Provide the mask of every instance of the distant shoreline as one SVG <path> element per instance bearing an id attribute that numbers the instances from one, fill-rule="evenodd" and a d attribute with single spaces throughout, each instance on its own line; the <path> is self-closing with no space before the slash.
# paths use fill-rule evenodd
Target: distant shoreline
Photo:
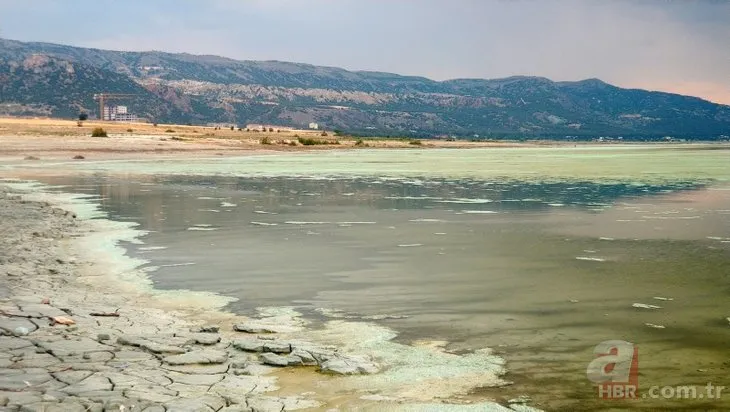
<path id="1" fill-rule="evenodd" d="M 665 142 L 608 141 L 604 142 L 543 140 L 522 141 L 512 140 L 486 141 L 380 138 L 358 138 L 343 136 L 335 136 L 330 132 L 311 130 L 303 131 L 257 132 L 210 127 L 138 123 L 84 122 L 79 126 L 76 121 L 57 119 L 37 119 L 0 117 L 0 160 L 8 161 L 21 160 L 54 160 L 86 157 L 91 155 L 95 160 L 182 157 L 259 155 L 271 153 L 331 150 L 390 149 L 441 149 L 456 148 L 460 149 L 481 148 L 591 147 L 652 145 L 663 146 L 669 145 L 686 146 L 730 147 L 730 142 L 671 141 Z M 92 129 L 102 127 L 109 134 L 108 138 L 91 137 Z"/>

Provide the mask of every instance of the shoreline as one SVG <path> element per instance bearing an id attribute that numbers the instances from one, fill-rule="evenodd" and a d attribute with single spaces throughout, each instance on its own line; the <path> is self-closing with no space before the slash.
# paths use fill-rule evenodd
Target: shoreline
<path id="1" fill-rule="evenodd" d="M 2 291 L 0 343 L 0 407 L 18 411 L 21 406 L 65 410 L 102 410 L 102 405 L 137 405 L 138 410 L 203 410 L 222 411 L 341 410 L 417 410 L 427 407 L 443 410 L 534 410 L 521 402 L 504 406 L 488 401 L 477 404 L 458 398 L 477 386 L 500 386 L 508 383 L 499 379 L 505 372 L 502 361 L 487 350 L 464 356 L 393 343 L 396 333 L 374 325 L 337 321 L 329 322 L 327 328 L 317 331 L 306 330 L 306 322 L 295 312 L 284 308 L 260 310 L 261 318 L 251 319 L 222 311 L 229 298 L 206 293 L 153 290 L 151 281 L 135 268 L 141 263 L 126 256 L 118 241 L 138 242 L 142 233 L 127 223 L 107 221 L 94 203 L 75 195 L 45 193 L 39 185 L 13 185 L 0 181 L 0 205 L 5 233 L 17 234 L 4 238 L 0 247 L 9 251 L 0 268 L 7 281 Z M 446 389 L 436 390 L 443 381 L 438 376 L 414 383 L 430 363 L 469 363 L 491 369 L 478 376 L 469 368 L 456 369 L 465 376 Z M 73 326 L 47 326 L 53 317 L 60 321 L 73 320 Z M 400 358 L 426 363 L 420 368 L 405 364 Z M 369 344 L 342 342 L 370 336 Z M 277 381 L 279 377 L 288 384 L 280 389 Z M 407 382 L 391 382 L 395 376 Z M 19 197 L 6 192 L 22 192 Z M 336 402 L 328 402 L 337 393 Z M 429 388 L 433 393 L 420 393 Z M 315 388 L 331 388 L 317 392 Z"/>
<path id="2" fill-rule="evenodd" d="M 636 147 L 642 146 L 665 147 L 670 146 L 683 147 L 730 148 L 730 141 L 685 141 L 648 142 L 611 140 L 603 142 L 590 141 L 534 140 L 487 140 L 483 141 L 391 138 L 370 137 L 361 139 L 347 136 L 320 135 L 321 131 L 302 130 L 277 133 L 224 130 L 203 126 L 132 124 L 88 121 L 79 127 L 75 121 L 58 119 L 0 118 L 0 160 L 6 162 L 44 160 L 130 160 L 142 158 L 176 159 L 194 156 L 244 156 L 289 153 L 314 153 L 333 150 L 342 151 L 394 149 L 412 151 L 446 149 L 563 148 Z M 336 141 L 336 144 L 311 145 L 291 144 L 298 142 L 299 137 L 325 141 Z M 101 127 L 109 132 L 109 138 L 92 138 L 91 133 L 95 127 Z"/>
<path id="3" fill-rule="evenodd" d="M 100 210 L 100 198 L 88 195 L 71 195 L 57 192 L 74 190 L 67 186 L 44 186 L 55 193 L 43 193 L 44 187 L 36 185 L 15 186 L 14 192 L 25 191 L 23 195 L 27 201 L 15 199 L 10 216 L 17 216 L 17 211 L 27 207 L 31 212 L 40 204 L 47 204 L 34 218 L 39 221 L 54 220 L 63 215 L 56 216 L 52 210 L 56 207 L 73 209 L 81 220 L 47 236 L 25 236 L 28 244 L 32 243 L 30 254 L 48 245 L 64 245 L 59 256 L 65 262 L 62 266 L 52 256 L 41 262 L 31 255 L 33 267 L 37 267 L 44 281 L 33 282 L 32 300 L 19 293 L 14 300 L 0 293 L 0 308 L 11 302 L 11 310 L 23 312 L 23 305 L 39 306 L 39 302 L 52 293 L 61 294 L 50 301 L 55 309 L 73 309 L 66 295 L 84 295 L 71 302 L 84 310 L 81 320 L 75 318 L 78 329 L 70 331 L 60 326 L 46 328 L 47 318 L 40 318 L 45 328 L 21 339 L 40 342 L 33 335 L 41 332 L 54 338 L 91 340 L 127 355 L 132 352 L 140 358 L 133 362 L 158 364 L 153 374 L 161 383 L 177 384 L 165 375 L 171 373 L 162 367 L 165 355 L 152 353 L 149 350 L 109 341 L 98 342 L 98 333 L 107 333 L 101 329 L 120 319 L 87 315 L 92 311 L 108 310 L 126 311 L 122 329 L 129 332 L 139 327 L 143 334 L 154 335 L 164 330 L 157 344 L 168 344 L 171 339 L 179 339 L 174 345 L 186 350 L 219 350 L 227 353 L 228 359 L 220 364 L 203 366 L 215 371 L 214 367 L 228 366 L 225 372 L 215 374 L 196 373 L 192 375 L 243 376 L 248 382 L 253 382 L 245 375 L 237 375 L 233 363 L 245 357 L 246 366 L 252 363 L 261 368 L 261 353 L 236 350 L 232 343 L 240 338 L 255 338 L 259 342 L 278 337 L 282 341 L 306 339 L 307 345 L 330 346 L 355 356 L 372 357 L 381 369 L 377 374 L 337 377 L 316 372 L 319 366 L 288 366 L 268 369 L 265 378 L 275 383 L 259 386 L 273 391 L 253 394 L 276 406 L 271 411 L 284 404 L 285 410 L 294 410 L 307 401 L 318 402 L 319 405 L 308 410 L 337 411 L 338 410 L 534 410 L 522 403 L 510 404 L 512 397 L 538 406 L 555 405 L 544 399 L 554 397 L 557 392 L 550 388 L 553 383 L 564 382 L 566 374 L 574 373 L 567 363 L 558 378 L 549 369 L 535 368 L 533 361 L 504 349 L 497 349 L 499 356 L 509 360 L 510 369 L 493 375 L 516 384 L 503 389 L 497 382 L 485 382 L 485 374 L 477 375 L 471 382 L 465 374 L 471 371 L 467 367 L 457 371 L 461 374 L 458 386 L 447 387 L 437 375 L 428 375 L 430 370 L 447 364 L 453 366 L 465 358 L 448 354 L 435 345 L 438 342 L 425 341 L 431 352 L 409 346 L 421 343 L 407 341 L 406 336 L 397 336 L 397 332 L 371 324 L 362 330 L 353 327 L 359 324 L 344 320 L 318 323 L 316 327 L 309 327 L 306 320 L 293 310 L 284 308 L 262 308 L 259 314 L 268 324 L 286 323 L 298 329 L 276 334 L 260 335 L 268 339 L 259 339 L 257 334 L 233 331 L 234 325 L 252 320 L 225 311 L 228 299 L 216 294 L 155 290 L 147 272 L 136 269 L 140 261 L 133 262 L 127 255 L 128 247 L 117 246 L 118 241 L 144 244 L 144 232 L 135 228 L 134 224 L 108 221 Z M 65 138 L 49 137 L 34 138 L 37 144 L 48 150 L 57 161 L 44 156 L 41 161 L 24 160 L 16 154 L 9 159 L 3 156 L 0 148 L 0 168 L 3 177 L 13 177 L 28 181 L 42 180 L 51 185 L 64 185 L 64 176 L 93 176 L 94 174 L 103 174 L 116 179 L 144 176 L 145 179 L 175 175 L 172 166 L 185 165 L 186 169 L 203 160 L 219 168 L 228 158 L 241 157 L 234 162 L 257 162 L 264 170 L 275 170 L 282 157 L 286 162 L 313 162 L 321 157 L 342 156 L 349 152 L 359 158 L 384 157 L 392 153 L 411 160 L 448 151 L 425 147 L 408 149 L 405 153 L 395 148 L 355 152 L 355 148 L 316 147 L 312 150 L 302 147 L 290 152 L 254 149 L 231 151 L 223 156 L 210 149 L 190 149 L 195 145 L 189 142 L 169 142 L 171 145 L 189 146 L 184 152 L 156 151 L 152 145 L 145 151 L 109 152 L 109 159 L 88 156 L 88 161 L 70 159 L 75 151 L 58 151 L 57 144 L 64 145 Z M 534 174 L 544 181 L 566 164 L 575 166 L 576 162 L 570 162 L 572 154 L 594 152 L 611 161 L 590 163 L 592 168 L 597 168 L 595 179 L 602 182 L 626 181 L 627 178 L 615 174 L 624 172 L 616 163 L 616 152 L 630 155 L 639 151 L 650 151 L 654 155 L 639 167 L 648 173 L 638 173 L 632 169 L 625 174 L 632 176 L 632 183 L 661 182 L 669 176 L 727 182 L 727 163 L 716 162 L 714 168 L 708 168 L 703 161 L 707 157 L 714 159 L 725 156 L 730 146 L 725 144 L 606 144 L 580 147 L 521 147 L 513 150 L 492 151 L 484 148 L 461 152 L 466 156 L 476 154 L 481 163 L 497 157 L 501 163 L 510 163 L 503 157 L 512 154 L 521 156 L 546 150 L 553 151 L 557 158 L 550 161 L 550 170 Z M 7 351 L 0 345 L 0 385 L 15 385 L 19 380 L 9 375 L 20 368 L 5 368 L 6 365 L 18 365 L 25 357 L 32 368 L 21 369 L 41 373 L 41 369 L 53 378 L 40 386 L 51 391 L 50 397 L 35 388 L 12 387 L 26 397 L 24 401 L 45 401 L 51 406 L 69 398 L 69 394 L 50 387 L 60 385 L 54 376 L 57 370 L 42 366 L 44 361 L 34 359 L 49 350 L 34 344 Z M 224 342 L 207 346 L 182 339 L 195 334 L 189 330 L 195 325 L 214 325 L 221 328 L 217 334 Z M 202 410 L 250 410 L 246 399 L 226 399 L 226 406 L 216 409 L 206 405 Z M 35 220 L 27 216 L 9 226 L 2 226 L 5 218 L 0 220 L 4 233 L 29 232 L 26 226 Z M 0 386 L 0 411 L 19 410 L 5 406 L 22 395 Z M 14 255 L 6 252 L 6 245 L 0 240 L 0 279 L 10 279 L 6 273 L 8 259 L 2 259 Z M 122 142 L 137 142 L 145 139 L 108 138 L 93 143 L 93 139 L 85 138 L 80 143 L 117 144 Z M 13 282 L 27 288 L 24 279 L 36 276 L 36 270 L 21 269 Z M 503 366 L 483 352 L 478 360 L 488 366 Z M 143 396 L 171 395 L 167 391 L 169 384 L 156 386 L 157 391 Z M 80 361 L 75 352 L 72 357 L 54 356 L 62 364 Z M 106 367 L 115 359 L 104 361 L 94 373 L 118 371 Z M 590 177 L 584 169 L 568 169 L 570 176 Z M 95 359 L 95 351 L 81 352 L 81 362 L 92 363 L 85 354 Z M 693 149 L 689 161 L 686 156 L 676 159 L 682 148 Z M 56 266 L 71 268 L 59 274 L 45 273 Z M 198 385 L 197 394 L 208 394 L 212 386 Z M 172 168 L 160 171 L 154 163 L 161 160 Z M 384 174 L 381 163 L 367 175 Z M 122 380 L 122 384 L 113 383 L 112 389 L 130 390 Z M 237 169 L 231 176 L 248 176 L 249 171 Z M 587 383 L 575 377 L 575 387 L 582 388 Z M 0 213 L 6 208 L 6 200 L 0 195 Z M 407 363 L 420 363 L 422 368 L 407 368 Z M 499 343 L 488 341 L 490 347 L 502 348 Z M 4 182 L 0 176 L 0 193 L 4 191 Z M 291 174 L 291 164 L 287 163 L 286 174 Z M 199 170 L 201 176 L 212 172 L 209 170 Z M 430 381 L 421 385 L 412 384 L 421 380 Z M 370 344 L 363 337 L 375 337 Z M 62 372 L 80 372 L 88 369 L 61 371 Z M 0 323 L 8 320 L 0 313 Z M 13 140 L 22 143 L 23 138 L 19 136 Z M 154 369 L 145 363 L 145 371 Z M 4 345 L 10 341 L 0 336 Z M 0 290 L 8 282 L 0 282 Z M 75 410 L 64 406 L 60 410 Z M 150 248 L 164 245 L 149 244 Z M 164 404 L 162 397 L 155 400 Z M 303 154 L 303 160 L 294 155 Z M 0 135 L 0 147 L 4 141 Z"/>

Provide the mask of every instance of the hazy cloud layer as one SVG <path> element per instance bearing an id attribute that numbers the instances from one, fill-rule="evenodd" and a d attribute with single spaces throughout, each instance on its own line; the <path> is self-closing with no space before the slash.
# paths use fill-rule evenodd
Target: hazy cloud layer
<path id="1" fill-rule="evenodd" d="M 495 78 L 519 74 L 545 76 L 559 81 L 597 77 L 617 85 L 680 92 L 730 104 L 730 1 L 609 0 L 315 0 L 128 0 L 124 1 L 92 0 L 0 0 L 0 36 L 22 40 L 46 41 L 94 47 L 129 50 L 158 50 L 222 55 L 242 59 L 274 59 L 344 67 L 349 69 L 387 71 L 443 79 L 461 77 Z"/>

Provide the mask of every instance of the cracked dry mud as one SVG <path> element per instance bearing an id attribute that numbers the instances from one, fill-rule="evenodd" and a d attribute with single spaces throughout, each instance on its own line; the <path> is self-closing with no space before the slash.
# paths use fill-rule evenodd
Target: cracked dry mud
<path id="1" fill-rule="evenodd" d="M 267 375 L 274 367 L 312 367 L 323 373 L 356 374 L 377 372 L 378 366 L 368 359 L 340 353 L 337 349 L 278 337 L 276 325 L 262 326 L 259 320 L 223 330 L 217 325 L 193 325 L 173 312 L 146 307 L 127 294 L 91 288 L 79 276 L 90 263 L 76 261 L 65 246 L 69 238 L 84 236 L 84 226 L 72 213 L 54 207 L 48 203 L 23 200 L 0 187 L 0 339 L 0 411 L 116 411 L 162 412 L 167 411 L 287 411 L 319 406 L 317 402 L 305 396 L 279 397 L 266 395 L 277 388 L 275 378 Z M 74 324 L 62 325 L 69 318 Z"/>

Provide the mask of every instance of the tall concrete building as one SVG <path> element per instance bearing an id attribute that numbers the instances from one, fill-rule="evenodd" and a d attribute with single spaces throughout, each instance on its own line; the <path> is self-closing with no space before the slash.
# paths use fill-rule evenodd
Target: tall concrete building
<path id="1" fill-rule="evenodd" d="M 107 121 L 130 122 L 137 122 L 138 118 L 135 114 L 129 113 L 127 106 L 104 106 L 103 120 Z"/>

